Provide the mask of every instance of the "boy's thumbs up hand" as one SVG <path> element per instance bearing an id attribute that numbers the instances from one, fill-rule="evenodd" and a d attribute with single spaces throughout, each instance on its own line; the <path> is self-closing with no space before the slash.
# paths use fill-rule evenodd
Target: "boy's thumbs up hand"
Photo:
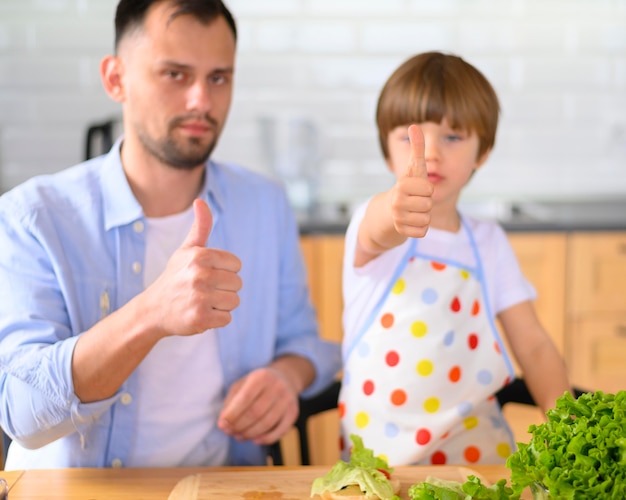
<path id="1" fill-rule="evenodd" d="M 395 230 L 400 234 L 407 237 L 424 237 L 429 227 L 432 204 L 433 185 L 428 181 L 427 170 L 425 158 L 425 142 L 421 128 L 414 124 L 408 127 L 408 133 L 410 145 L 410 155 L 405 175 L 399 177 L 392 191 L 392 201 L 391 212 Z"/>
<path id="2" fill-rule="evenodd" d="M 155 328 L 161 336 L 178 335 L 191 335 L 203 332 L 208 329 L 224 326 L 231 321 L 231 311 L 239 305 L 238 292 L 243 284 L 238 274 L 242 264 L 234 254 L 218 249 L 205 247 L 212 228 L 212 215 L 208 206 L 203 200 L 196 199 L 193 206 L 195 219 L 190 231 L 182 244 L 171 257 L 164 272 L 142 294 L 148 309 L 146 318 L 155 322 Z"/>
<path id="3" fill-rule="evenodd" d="M 410 145 L 410 155 L 406 175 L 410 177 L 418 177 L 427 178 L 427 172 L 424 154 L 425 148 L 424 137 L 421 128 L 417 125 L 414 124 L 408 127 L 408 133 Z"/>

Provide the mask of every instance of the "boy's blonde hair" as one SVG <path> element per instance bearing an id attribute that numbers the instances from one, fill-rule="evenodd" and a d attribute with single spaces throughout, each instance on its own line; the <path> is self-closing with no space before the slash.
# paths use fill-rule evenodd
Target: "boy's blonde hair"
<path id="1" fill-rule="evenodd" d="M 500 107 L 496 93 L 490 83 L 480 71 L 458 56 L 436 52 L 427 52 L 412 57 L 395 70 L 383 87 L 378 102 L 376 117 L 380 143 L 384 157 L 389 159 L 388 135 L 394 128 L 415 123 L 432 122 L 439 123 L 445 118 L 454 129 L 475 132 L 479 139 L 478 157 L 492 149 L 494 145 Z"/>

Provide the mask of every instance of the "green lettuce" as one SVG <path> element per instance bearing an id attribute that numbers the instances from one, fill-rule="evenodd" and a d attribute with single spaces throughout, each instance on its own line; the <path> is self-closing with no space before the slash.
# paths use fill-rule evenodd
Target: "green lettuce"
<path id="1" fill-rule="evenodd" d="M 362 439 L 353 433 L 350 437 L 353 443 L 349 462 L 339 460 L 325 476 L 315 479 L 311 489 L 311 496 L 320 495 L 328 491 L 333 492 L 351 485 L 358 485 L 366 497 L 384 500 L 402 500 L 394 494 L 394 490 L 386 475 L 380 469 L 384 470 L 390 474 L 393 470 L 384 459 L 374 456 L 373 451 L 364 447 Z"/>
<path id="2" fill-rule="evenodd" d="M 548 421 L 539 425 L 529 426 L 531 437 L 528 444 L 518 443 L 518 450 L 507 459 L 507 466 L 511 471 L 511 486 L 518 495 L 527 487 L 537 490 L 546 489 L 551 499 L 626 499 L 626 391 L 610 394 L 598 392 L 582 394 L 577 400 L 568 392 L 556 400 L 556 407 L 547 412 Z"/>
<path id="3" fill-rule="evenodd" d="M 483 485 L 481 479 L 471 474 L 464 483 L 450 480 L 444 480 L 433 477 L 427 477 L 425 481 L 411 486 L 408 491 L 410 500 L 517 500 L 520 496 L 513 494 L 513 490 L 506 485 L 506 479 L 501 479 L 495 484 L 489 487 Z"/>

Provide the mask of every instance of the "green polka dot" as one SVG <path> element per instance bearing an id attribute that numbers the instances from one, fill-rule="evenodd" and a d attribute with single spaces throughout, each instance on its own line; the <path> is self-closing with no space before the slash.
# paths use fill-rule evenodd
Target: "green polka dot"
<path id="1" fill-rule="evenodd" d="M 415 321 L 411 326 L 411 332 L 414 337 L 419 338 L 423 337 L 427 334 L 428 328 L 426 324 L 422 321 Z"/>
<path id="2" fill-rule="evenodd" d="M 432 362 L 429 360 L 421 360 L 417 365 L 416 370 L 418 374 L 425 377 L 431 375 L 433 371 L 434 367 Z"/>
<path id="3" fill-rule="evenodd" d="M 400 294 L 405 290 L 406 286 L 404 279 L 400 278 L 395 284 L 392 290 L 393 295 L 394 294 Z"/>
<path id="4" fill-rule="evenodd" d="M 435 413 L 439 410 L 440 404 L 440 403 L 439 399 L 435 397 L 431 397 L 431 398 L 426 399 L 423 406 L 425 411 L 429 413 Z"/>
<path id="5" fill-rule="evenodd" d="M 365 428 L 368 425 L 369 421 L 369 417 L 367 413 L 365 412 L 360 412 L 356 415 L 355 420 L 356 426 L 361 429 Z"/>

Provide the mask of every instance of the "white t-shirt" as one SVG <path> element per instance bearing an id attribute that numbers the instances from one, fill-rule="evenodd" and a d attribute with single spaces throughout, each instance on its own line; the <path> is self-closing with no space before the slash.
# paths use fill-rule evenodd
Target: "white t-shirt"
<path id="1" fill-rule="evenodd" d="M 344 332 L 343 353 L 345 358 L 347 348 L 351 345 L 363 327 L 365 322 L 380 300 L 388 286 L 391 278 L 408 249 L 411 240 L 382 254 L 362 267 L 356 269 L 353 265 L 359 226 L 364 216 L 368 201 L 357 208 L 352 218 L 346 234 L 343 268 L 343 298 L 344 302 L 343 323 Z M 522 274 L 516 257 L 504 231 L 498 224 L 488 221 L 482 221 L 464 216 L 465 221 L 469 227 L 476 243 L 483 265 L 490 310 L 497 314 L 518 303 L 536 298 L 535 290 Z M 425 237 L 418 240 L 418 251 L 442 260 L 451 260 L 472 267 L 477 263 L 466 231 L 462 228 L 456 233 L 430 228 Z"/>
<path id="2" fill-rule="evenodd" d="M 137 431 L 127 467 L 138 463 L 144 466 L 162 466 L 174 463 L 180 466 L 195 464 L 216 465 L 226 465 L 228 450 L 228 437 L 215 425 L 223 403 L 222 389 L 223 377 L 216 335 L 212 329 L 201 334 L 190 336 L 175 336 L 161 339 L 138 367 L 140 393 L 133 395 L 133 404 L 137 405 Z M 146 253 L 144 273 L 144 286 L 148 287 L 163 272 L 170 257 L 183 242 L 191 227 L 194 219 L 193 207 L 184 212 L 169 217 L 146 219 Z"/>

